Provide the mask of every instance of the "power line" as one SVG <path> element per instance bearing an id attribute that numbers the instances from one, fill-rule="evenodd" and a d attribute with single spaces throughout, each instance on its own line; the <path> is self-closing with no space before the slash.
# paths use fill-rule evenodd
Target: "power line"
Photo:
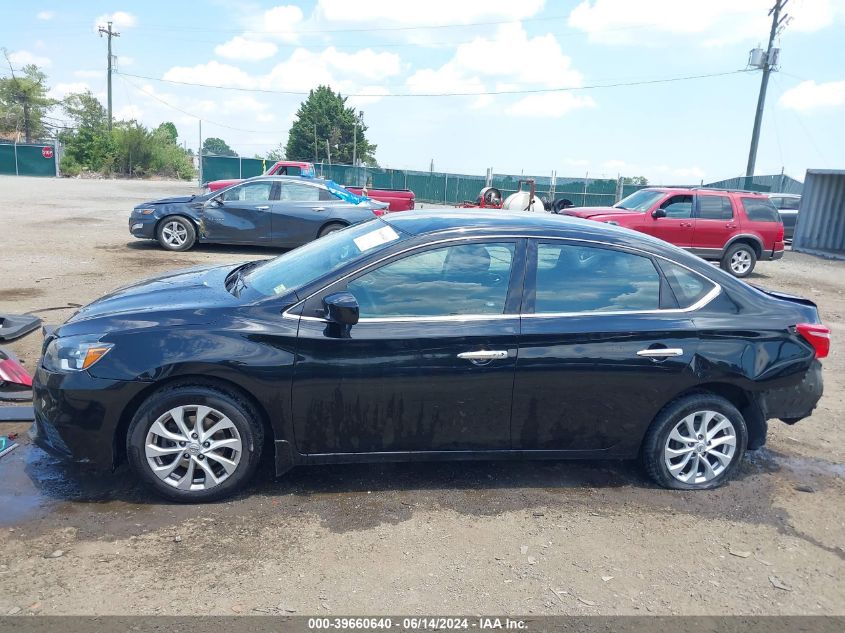
<path id="1" fill-rule="evenodd" d="M 722 72 L 645 80 L 588 85 L 584 86 L 487 91 L 435 93 L 349 93 L 344 96 L 351 97 L 375 97 L 379 98 L 402 97 L 449 97 L 501 95 L 538 94 L 547 93 L 566 92 L 669 83 L 741 74 L 751 72 L 745 69 Z M 309 91 L 290 91 L 215 85 L 166 79 L 115 71 L 115 74 L 176 85 L 257 93 L 303 96 L 308 95 Z"/>
<path id="2" fill-rule="evenodd" d="M 130 85 L 134 89 L 148 96 L 173 109 L 196 119 L 224 128 L 236 131 L 251 133 L 287 133 L 288 130 L 252 130 L 240 128 L 217 122 L 206 118 L 183 109 L 168 102 L 157 95 L 144 89 L 131 82 L 121 75 L 125 75 L 125 73 L 120 73 L 116 72 L 126 84 Z"/>

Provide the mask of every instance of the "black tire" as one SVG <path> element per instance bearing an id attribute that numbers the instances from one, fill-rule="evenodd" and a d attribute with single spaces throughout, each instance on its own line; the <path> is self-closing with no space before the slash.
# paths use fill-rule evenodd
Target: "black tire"
<path id="1" fill-rule="evenodd" d="M 147 398 L 139 408 L 129 425 L 126 441 L 126 448 L 129 465 L 140 479 L 162 496 L 174 501 L 186 503 L 215 501 L 230 496 L 242 488 L 253 476 L 259 463 L 264 439 L 264 430 L 258 414 L 250 403 L 240 397 L 217 388 L 201 385 L 181 385 L 160 389 Z M 218 484 L 201 490 L 181 490 L 159 478 L 153 471 L 145 453 L 146 440 L 152 426 L 162 416 L 176 407 L 206 406 L 224 415 L 231 421 L 238 433 L 242 448 L 234 471 Z M 201 473 L 199 462 L 195 462 L 196 473 L 207 481 L 205 473 Z M 215 464 L 219 469 L 219 462 L 208 458 L 205 465 Z M 187 421 L 190 430 L 190 417 Z M 213 424 L 213 417 L 208 423 Z M 171 442 L 174 448 L 177 443 Z"/>
<path id="2" fill-rule="evenodd" d="M 340 223 L 329 223 L 321 228 L 318 234 L 318 239 L 323 237 L 329 234 L 343 229 L 347 227 L 347 225 Z"/>
<path id="3" fill-rule="evenodd" d="M 156 237 L 160 245 L 166 250 L 178 252 L 186 251 L 193 247 L 196 242 L 196 229 L 192 221 L 183 216 L 177 215 L 168 216 L 159 221 L 156 231 Z M 180 243 L 178 241 L 168 237 L 167 231 L 172 231 L 178 226 L 179 235 L 184 234 L 184 242 Z"/>
<path id="4" fill-rule="evenodd" d="M 641 458 L 647 473 L 656 483 L 665 488 L 687 490 L 699 490 L 716 488 L 731 479 L 739 466 L 746 450 L 748 439 L 747 427 L 743 416 L 729 401 L 719 396 L 704 393 L 686 396 L 669 403 L 655 418 L 646 434 L 641 451 Z M 670 472 L 664 457 L 664 451 L 668 446 L 669 436 L 678 424 L 685 418 L 695 412 L 713 411 L 722 415 L 729 420 L 733 427 L 736 440 L 734 452 L 730 461 L 724 469 L 711 479 L 706 481 L 690 483 L 681 481 Z M 703 464 L 700 470 L 704 471 Z M 695 452 L 690 452 L 695 457 Z"/>
<path id="5" fill-rule="evenodd" d="M 753 246 L 744 242 L 731 245 L 724 254 L 721 260 L 721 268 L 736 277 L 741 278 L 747 277 L 753 271 L 756 264 L 757 258 L 756 252 Z M 739 257 L 740 261 L 734 261 L 734 257 Z"/>

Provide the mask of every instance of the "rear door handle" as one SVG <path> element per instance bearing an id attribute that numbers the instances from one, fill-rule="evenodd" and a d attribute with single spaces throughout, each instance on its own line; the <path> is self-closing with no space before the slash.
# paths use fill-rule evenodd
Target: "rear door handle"
<path id="1" fill-rule="evenodd" d="M 323 211 L 325 211 L 325 207 L 318 206 L 316 207 L 312 207 L 312 210 L 320 212 Z"/>
<path id="2" fill-rule="evenodd" d="M 664 358 L 675 357 L 683 355 L 683 348 L 652 348 L 650 349 L 645 349 L 635 352 L 638 356 L 650 358 Z"/>
<path id="3" fill-rule="evenodd" d="M 508 352 L 505 350 L 480 350 L 476 351 L 472 351 L 459 353 L 457 357 L 461 359 L 473 361 L 486 361 L 498 359 L 504 359 L 508 357 Z"/>
<path id="4" fill-rule="evenodd" d="M 257 205 L 256 210 L 267 210 L 270 208 L 269 205 L 263 205 L 262 206 L 258 206 Z"/>

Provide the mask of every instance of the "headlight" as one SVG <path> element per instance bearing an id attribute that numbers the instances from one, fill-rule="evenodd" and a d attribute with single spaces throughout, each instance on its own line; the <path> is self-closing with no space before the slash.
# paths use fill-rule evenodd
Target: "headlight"
<path id="1" fill-rule="evenodd" d="M 86 370 L 96 363 L 112 348 L 113 344 L 100 342 L 97 336 L 83 335 L 57 338 L 50 342 L 42 358 L 42 364 L 45 369 L 56 372 L 69 372 Z"/>
<path id="2" fill-rule="evenodd" d="M 135 210 L 137 214 L 144 215 L 152 215 L 156 209 L 152 208 L 136 208 Z"/>

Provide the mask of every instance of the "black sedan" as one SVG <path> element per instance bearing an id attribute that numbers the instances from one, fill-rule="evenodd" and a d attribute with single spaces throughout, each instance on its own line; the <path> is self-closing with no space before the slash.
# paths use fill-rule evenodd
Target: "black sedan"
<path id="1" fill-rule="evenodd" d="M 389 204 L 356 195 L 331 181 L 311 178 L 264 176 L 254 178 L 220 191 L 200 196 L 173 197 L 144 203 L 134 207 L 129 219 L 129 233 L 138 238 L 157 240 L 164 249 L 183 252 L 193 247 L 196 242 L 293 248 L 350 225 L 369 220 L 385 212 Z"/>
<path id="2" fill-rule="evenodd" d="M 608 225 L 547 214 L 454 211 L 400 213 L 348 228 L 268 261 L 185 270 L 121 289 L 82 309 L 46 338 L 34 385 L 36 443 L 56 454 L 110 468 L 126 458 L 139 477 L 165 496 L 180 501 L 212 500 L 231 494 L 251 478 L 263 453 L 274 462 L 277 475 L 297 465 L 373 461 L 542 458 L 641 458 L 649 475 L 660 485 L 680 489 L 708 489 L 727 481 L 736 470 L 746 449 L 764 444 L 768 419 L 779 418 L 790 424 L 810 415 L 822 393 L 821 359 L 828 354 L 829 335 L 811 301 L 755 288 L 670 245 L 650 237 Z"/>

